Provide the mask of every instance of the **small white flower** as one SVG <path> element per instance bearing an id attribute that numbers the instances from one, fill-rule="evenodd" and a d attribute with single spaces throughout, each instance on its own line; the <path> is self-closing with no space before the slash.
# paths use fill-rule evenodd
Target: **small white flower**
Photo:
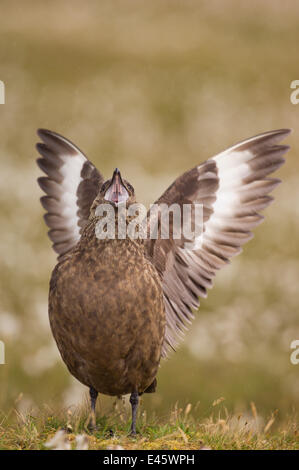
<path id="1" fill-rule="evenodd" d="M 58 430 L 55 434 L 50 440 L 45 443 L 45 446 L 53 450 L 69 450 L 71 449 L 71 445 L 67 438 L 67 436 L 64 430 Z"/>
<path id="2" fill-rule="evenodd" d="M 67 438 L 67 434 L 64 430 L 60 430 L 56 432 L 56 433 L 50 440 L 45 443 L 45 446 L 53 450 L 71 450 L 71 444 Z M 76 445 L 75 450 L 88 450 L 88 438 L 86 434 L 80 434 L 75 437 Z"/>
<path id="3" fill-rule="evenodd" d="M 88 438 L 86 434 L 81 434 L 76 436 L 76 450 L 88 450 L 89 446 L 88 445 Z"/>
<path id="4" fill-rule="evenodd" d="M 122 446 L 118 445 L 111 445 L 107 447 L 107 450 L 124 450 L 124 448 Z"/>

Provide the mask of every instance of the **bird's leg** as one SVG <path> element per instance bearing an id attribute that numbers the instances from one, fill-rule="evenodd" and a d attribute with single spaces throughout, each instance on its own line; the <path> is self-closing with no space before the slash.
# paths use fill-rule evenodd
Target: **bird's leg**
<path id="1" fill-rule="evenodd" d="M 98 395 L 98 392 L 92 387 L 89 388 L 89 389 L 91 405 L 91 416 L 89 426 L 91 430 L 95 430 L 96 428 L 96 403 Z"/>
<path id="2" fill-rule="evenodd" d="M 132 418 L 131 431 L 130 435 L 133 436 L 137 435 L 136 434 L 136 424 L 137 414 L 139 399 L 138 392 L 133 392 L 130 397 L 130 401 L 132 409 Z"/>

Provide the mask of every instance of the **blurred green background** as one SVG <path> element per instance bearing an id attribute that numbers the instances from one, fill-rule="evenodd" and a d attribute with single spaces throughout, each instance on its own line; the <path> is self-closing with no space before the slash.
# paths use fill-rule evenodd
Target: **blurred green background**
<path id="1" fill-rule="evenodd" d="M 299 203 L 298 155 L 299 147 L 299 107 L 290 103 L 290 81 L 298 79 L 299 3 L 292 1 L 210 1 L 181 0 L 56 1 L 46 2 L 1 0 L 0 78 L 6 85 L 6 105 L 0 105 L 1 206 L 0 339 L 6 344 L 6 365 L 0 365 L 0 409 L 6 413 L 13 407 L 25 412 L 45 403 L 62 407 L 80 403 L 87 389 L 70 376 L 60 358 L 50 332 L 47 314 L 48 281 L 56 260 L 47 237 L 39 199 L 41 192 L 36 183 L 39 172 L 35 163 L 36 128 L 43 127 L 59 132 L 75 142 L 108 178 L 116 165 L 135 187 L 140 202 L 152 203 L 177 175 L 238 141 L 264 131 L 290 126 L 295 130 L 287 142 L 293 147 L 279 175 L 284 182 L 275 192 L 276 201 L 267 211 L 267 218 L 243 253 L 218 275 L 213 289 L 201 304 L 196 320 L 178 352 L 162 364 L 158 378 L 158 393 L 144 397 L 143 406 L 160 414 L 167 414 L 177 400 L 181 406 L 191 402 L 200 416 L 210 415 L 214 399 L 225 397 L 224 403 L 230 411 L 248 410 L 252 401 L 263 416 L 278 408 L 280 418 L 284 418 L 299 405 L 299 367 L 290 363 L 290 342 L 299 338 L 298 308 L 299 304 Z M 104 399 L 104 405 L 110 406 L 111 400 Z"/>

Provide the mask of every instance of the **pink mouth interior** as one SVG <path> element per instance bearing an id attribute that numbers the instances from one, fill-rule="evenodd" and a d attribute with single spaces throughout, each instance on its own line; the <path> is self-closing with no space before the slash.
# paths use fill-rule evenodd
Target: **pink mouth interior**
<path id="1" fill-rule="evenodd" d="M 125 187 L 123 185 L 118 175 L 116 175 L 115 178 L 114 182 L 112 183 L 108 189 L 105 194 L 105 199 L 112 202 L 116 204 L 123 202 L 127 200 L 129 196 L 127 191 Z"/>

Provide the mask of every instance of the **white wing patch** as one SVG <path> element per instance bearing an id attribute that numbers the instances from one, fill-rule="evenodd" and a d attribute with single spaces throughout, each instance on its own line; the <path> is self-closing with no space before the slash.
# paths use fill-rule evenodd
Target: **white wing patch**
<path id="1" fill-rule="evenodd" d="M 192 202 L 202 203 L 206 210 L 203 233 L 195 242 L 193 250 L 186 249 L 173 245 L 171 250 L 163 250 L 163 241 L 158 242 L 155 260 L 158 267 L 163 269 L 162 274 L 163 289 L 165 296 L 166 322 L 166 332 L 162 355 L 166 356 L 170 348 L 174 349 L 187 325 L 193 317 L 193 309 L 199 307 L 199 297 L 206 297 L 208 289 L 212 287 L 212 281 L 217 271 L 228 263 L 232 257 L 240 253 L 243 245 L 253 237 L 251 230 L 265 218 L 260 214 L 274 199 L 268 194 L 281 182 L 276 178 L 268 177 L 284 163 L 283 156 L 290 147 L 279 143 L 291 132 L 287 128 L 262 134 L 242 142 L 211 158 L 203 164 L 196 167 L 198 178 L 192 194 L 189 187 L 194 182 L 193 169 L 178 178 L 177 192 L 173 190 L 174 197 L 184 200 L 184 179 L 185 179 L 188 197 L 194 195 Z M 213 179 L 217 184 L 207 185 L 206 177 Z M 169 192 L 165 191 L 167 203 L 169 203 Z M 172 189 L 177 185 L 174 181 Z"/>
<path id="2" fill-rule="evenodd" d="M 41 198 L 41 202 L 46 212 L 44 218 L 50 230 L 48 234 L 53 243 L 53 248 L 61 257 L 75 246 L 80 238 L 83 224 L 87 223 L 89 215 L 89 209 L 98 192 L 100 183 L 104 179 L 94 166 L 76 146 L 60 135 L 41 128 L 37 133 L 43 142 L 37 144 L 37 149 L 42 157 L 37 160 L 37 164 L 46 175 L 38 179 L 39 186 L 47 194 Z"/>
<path id="3" fill-rule="evenodd" d="M 60 157 L 64 163 L 60 170 L 63 180 L 61 184 L 62 196 L 61 195 L 62 210 L 61 214 L 65 217 L 67 226 L 73 231 L 73 235 L 76 240 L 79 240 L 80 236 L 80 228 L 78 224 L 79 218 L 77 214 L 78 209 L 76 192 L 79 185 L 82 180 L 81 174 L 82 168 L 87 159 L 82 154 L 78 154 L 75 156 L 61 155 Z"/>

